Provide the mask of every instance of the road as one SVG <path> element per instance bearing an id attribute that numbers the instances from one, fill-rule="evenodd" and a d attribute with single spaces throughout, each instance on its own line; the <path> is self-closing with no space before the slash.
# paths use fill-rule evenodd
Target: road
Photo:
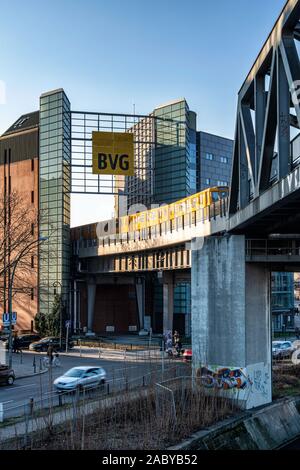
<path id="1" fill-rule="evenodd" d="M 0 387 L 0 403 L 4 403 L 4 418 L 18 416 L 24 413 L 25 407 L 28 407 L 29 399 L 33 398 L 36 406 L 40 407 L 41 403 L 43 408 L 49 405 L 49 396 L 53 396 L 53 381 L 70 368 L 81 365 L 100 366 L 106 370 L 107 376 L 107 380 L 110 385 L 110 391 L 118 389 L 120 386 L 124 388 L 125 382 L 143 385 L 143 379 L 149 377 L 150 371 L 159 371 L 162 366 L 159 361 L 136 362 L 122 357 L 111 359 L 100 358 L 66 356 L 60 355 L 61 367 L 56 367 L 46 373 L 22 379 L 16 380 L 14 386 L 4 386 Z M 54 398 L 55 404 L 58 404 L 58 397 L 55 393 Z M 163 368 L 167 369 L 168 363 L 164 361 Z M 170 366 L 174 367 L 174 363 L 169 362 Z M 69 395 L 67 402 L 72 399 Z M 31 354 L 27 353 L 28 357 Z"/>

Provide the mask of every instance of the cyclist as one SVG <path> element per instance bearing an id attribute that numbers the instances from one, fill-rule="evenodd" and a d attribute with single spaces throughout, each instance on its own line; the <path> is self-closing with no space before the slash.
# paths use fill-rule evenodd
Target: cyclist
<path id="1" fill-rule="evenodd" d="M 53 365 L 58 366 L 60 366 L 59 354 L 56 352 L 55 351 L 55 356 L 53 360 Z"/>

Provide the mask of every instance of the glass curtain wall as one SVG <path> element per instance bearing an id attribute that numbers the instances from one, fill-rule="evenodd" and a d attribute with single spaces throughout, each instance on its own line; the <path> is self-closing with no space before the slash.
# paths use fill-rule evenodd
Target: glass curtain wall
<path id="1" fill-rule="evenodd" d="M 70 103 L 63 89 L 52 91 L 40 96 L 40 133 L 39 204 L 41 217 L 40 228 L 40 237 L 49 237 L 48 241 L 43 243 L 40 248 L 39 271 L 40 280 L 39 303 L 39 311 L 46 314 L 51 314 L 55 294 L 61 294 L 63 305 L 67 308 L 70 271 L 70 194 L 71 132 Z"/>
<path id="2" fill-rule="evenodd" d="M 156 140 L 155 161 L 154 184 L 154 199 L 156 203 L 169 203 L 192 194 L 196 192 L 196 114 L 189 109 L 185 99 L 171 104 L 164 105 L 155 109 L 153 115 L 162 119 L 156 120 Z M 172 126 L 167 120 L 169 119 L 173 121 Z"/>

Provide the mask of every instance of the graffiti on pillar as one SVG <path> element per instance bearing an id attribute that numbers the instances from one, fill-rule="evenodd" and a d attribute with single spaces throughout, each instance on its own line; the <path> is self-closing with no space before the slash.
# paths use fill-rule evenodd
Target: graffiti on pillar
<path id="1" fill-rule="evenodd" d="M 270 376 L 269 372 L 261 370 L 262 369 L 255 369 L 253 373 L 253 379 L 254 389 L 258 392 L 259 392 L 265 397 L 267 397 L 269 393 L 270 384 Z"/>
<path id="2" fill-rule="evenodd" d="M 200 364 L 195 369 L 195 374 L 198 379 L 200 384 L 209 390 L 219 390 L 221 394 L 229 395 L 232 398 L 238 399 L 248 409 L 268 403 L 272 401 L 271 366 L 269 363 L 259 363 L 255 364 L 250 364 L 245 367 L 241 367 L 214 365 L 204 366 Z"/>
<path id="3" fill-rule="evenodd" d="M 252 382 L 245 368 L 236 368 L 222 367 L 214 369 L 212 368 L 202 367 L 196 370 L 196 376 L 201 379 L 202 384 L 207 388 L 216 388 L 225 390 L 234 389 L 243 390 L 252 385 Z"/>

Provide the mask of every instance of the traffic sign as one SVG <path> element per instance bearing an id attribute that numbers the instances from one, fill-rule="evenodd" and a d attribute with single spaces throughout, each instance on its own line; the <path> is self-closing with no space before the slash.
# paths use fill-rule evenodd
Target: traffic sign
<path id="1" fill-rule="evenodd" d="M 10 314 L 8 313 L 4 313 L 2 314 L 2 318 L 3 326 L 5 327 L 9 327 L 10 325 Z M 16 324 L 17 320 L 17 312 L 12 312 L 11 317 L 11 324 L 14 325 Z"/>
<path id="2" fill-rule="evenodd" d="M 2 321 L 4 326 L 9 326 L 10 322 L 9 317 L 9 313 L 3 313 L 2 317 Z"/>

